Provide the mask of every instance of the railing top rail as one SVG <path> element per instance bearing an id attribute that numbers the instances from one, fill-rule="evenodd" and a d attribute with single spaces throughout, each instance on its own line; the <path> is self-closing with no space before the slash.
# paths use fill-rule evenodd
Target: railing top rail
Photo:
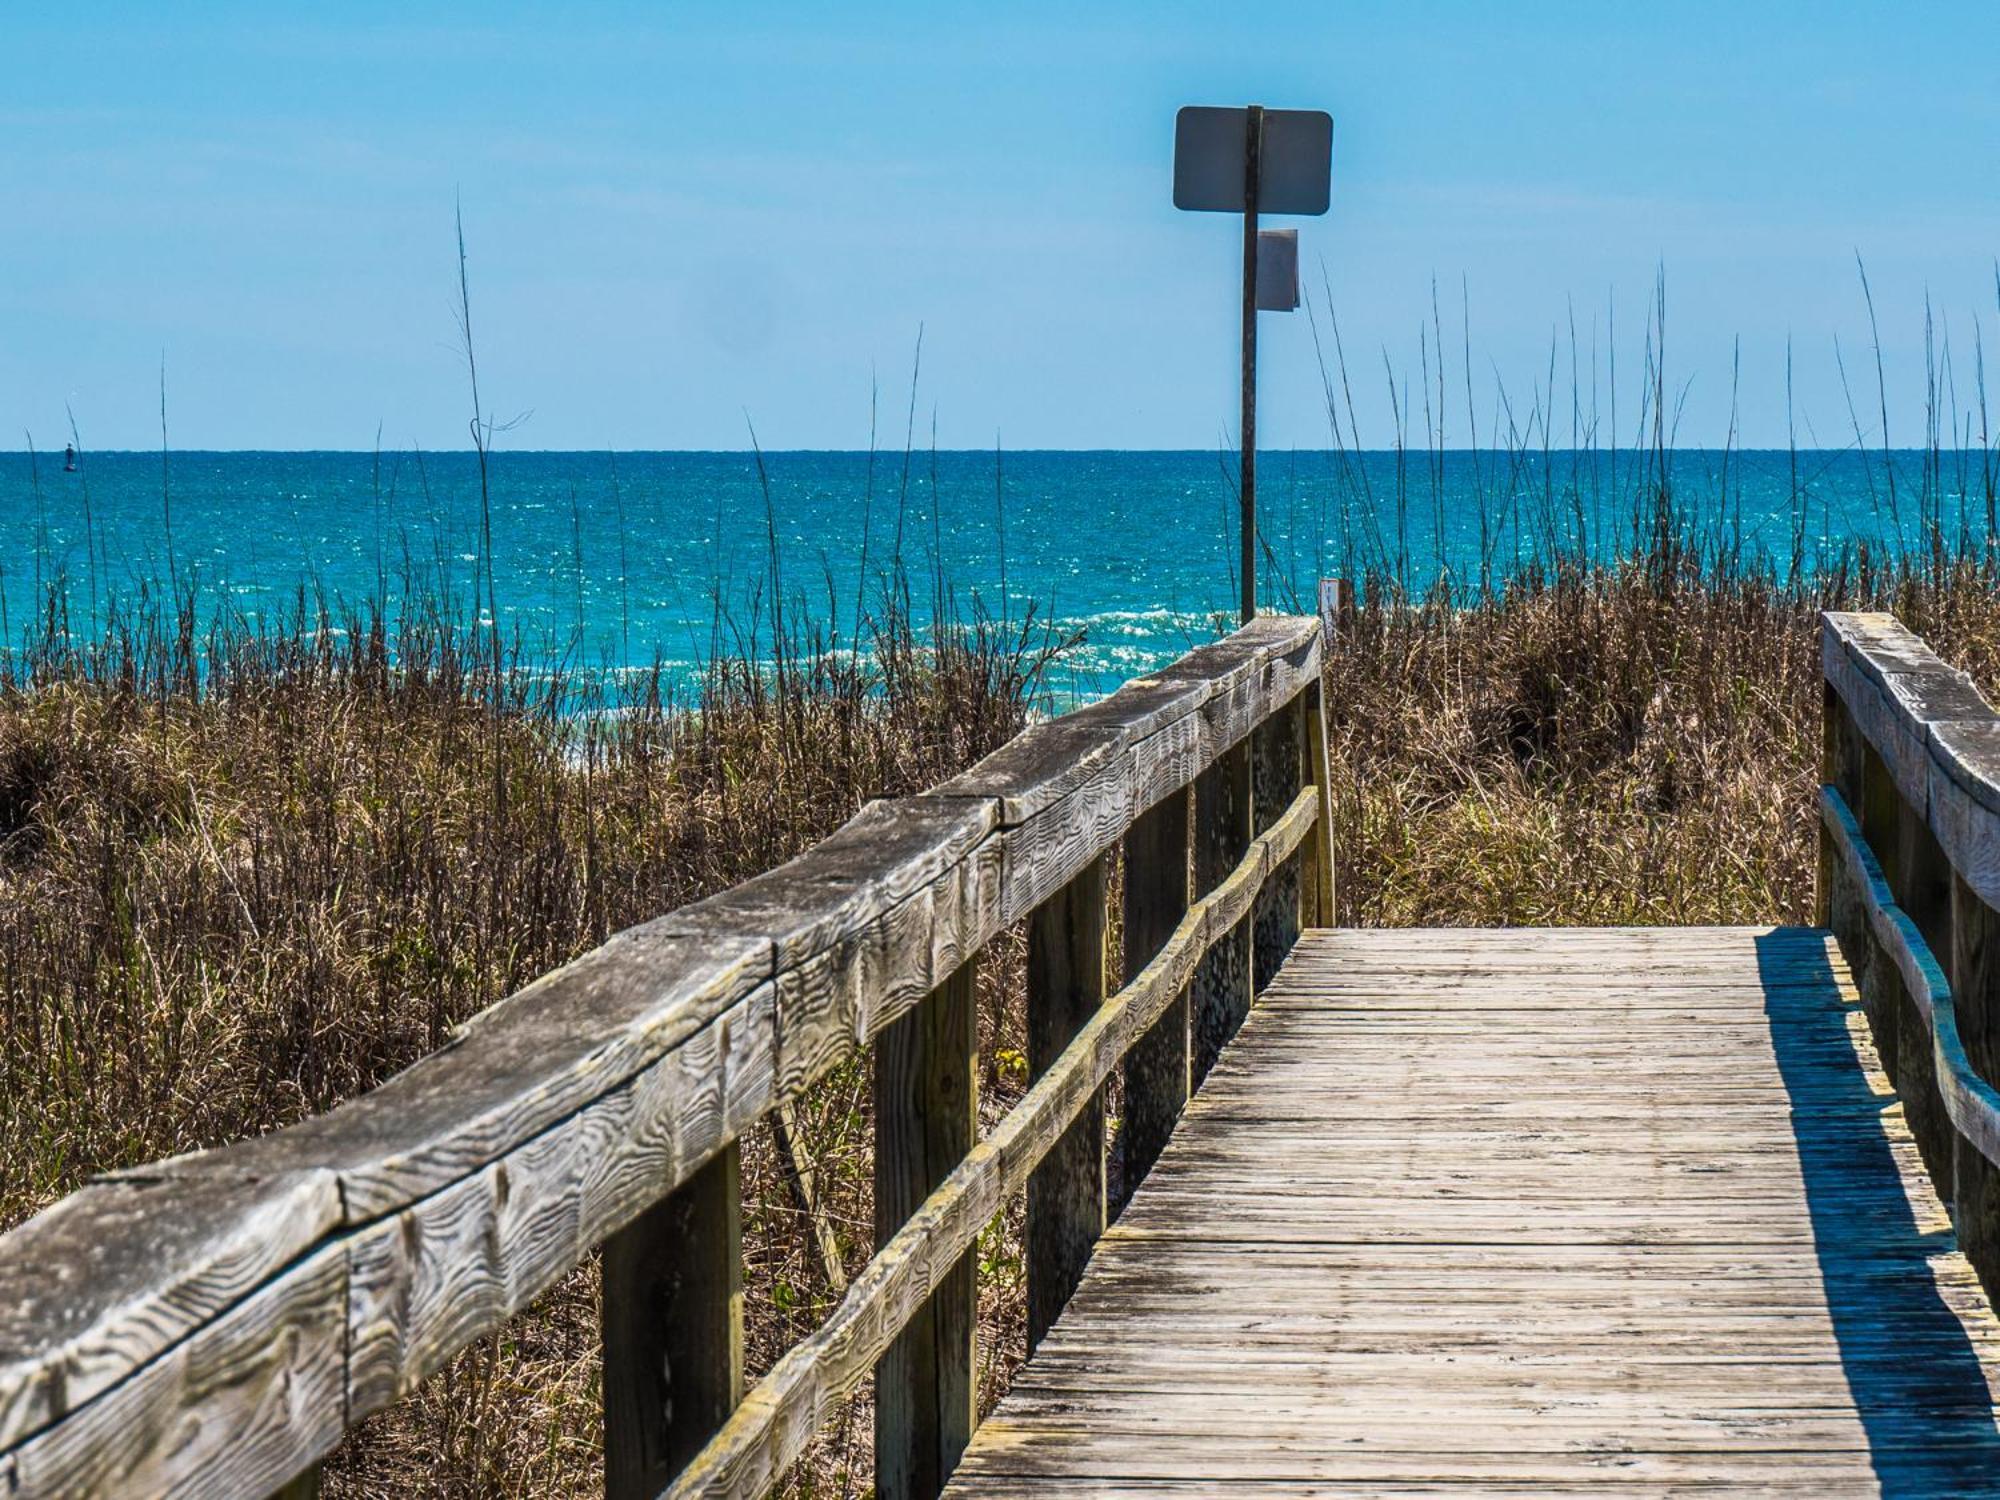
<path id="1" fill-rule="evenodd" d="M 98 1179 L 0 1240 L 0 1481 L 87 1480 L 172 1426 L 187 1468 L 228 1489 L 306 1466 L 361 1417 L 406 1393 L 458 1349 L 495 1327 L 755 1122 L 917 1003 L 996 934 L 1033 910 L 1117 841 L 1145 809 L 1182 787 L 1318 677 L 1321 623 L 1313 617 L 1266 617 L 1085 709 L 1034 727 L 967 772 L 920 796 L 872 804 L 816 848 L 761 877 L 628 931 L 473 1018 L 447 1047 L 339 1109 L 259 1139 Z"/>
<path id="2" fill-rule="evenodd" d="M 1955 871 L 1987 905 L 2000 908 L 2000 717 L 1967 675 L 1952 668 L 1888 613 L 1830 612 L 1823 615 L 1821 649 L 1824 680 L 1846 707 L 1863 739 L 1876 751 L 1899 794 L 1926 823 Z"/>

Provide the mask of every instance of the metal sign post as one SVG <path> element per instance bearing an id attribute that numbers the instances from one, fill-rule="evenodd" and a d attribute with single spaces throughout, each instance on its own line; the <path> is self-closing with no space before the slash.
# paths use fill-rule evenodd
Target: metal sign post
<path id="1" fill-rule="evenodd" d="M 1259 104 L 1247 108 L 1244 136 L 1245 140 L 1241 324 L 1240 517 L 1241 622 L 1248 623 L 1256 615 L 1255 496 L 1255 381 L 1257 342 L 1257 308 L 1256 285 L 1260 176 L 1264 110 Z"/>
<path id="2" fill-rule="evenodd" d="M 1241 109 L 1188 106 L 1179 111 L 1176 123 L 1174 203 L 1183 210 L 1243 213 L 1243 258 L 1241 308 L 1240 540 L 1241 616 L 1246 623 L 1256 614 L 1255 435 L 1257 314 L 1260 307 L 1280 311 L 1297 306 L 1295 238 L 1260 255 L 1259 217 L 1262 212 L 1315 215 L 1325 213 L 1330 195 L 1331 117 L 1322 111 L 1269 110 L 1254 105 Z"/>

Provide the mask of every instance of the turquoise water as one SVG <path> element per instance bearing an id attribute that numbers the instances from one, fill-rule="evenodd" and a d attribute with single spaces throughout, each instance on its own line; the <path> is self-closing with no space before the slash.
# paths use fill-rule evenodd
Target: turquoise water
<path id="1" fill-rule="evenodd" d="M 490 466 L 495 598 L 504 625 L 588 665 L 662 664 L 685 680 L 720 638 L 726 646 L 766 639 L 773 561 L 793 619 L 802 611 L 845 632 L 899 555 L 920 618 L 941 575 L 961 612 L 1047 619 L 1084 637 L 1059 688 L 1097 693 L 1204 638 L 1236 608 L 1234 454 L 1193 452 L 1020 452 L 926 454 L 801 452 L 754 456 L 734 453 L 499 453 Z M 62 455 L 0 454 L 0 576 L 16 636 L 38 584 L 65 590 L 74 622 L 172 574 L 254 619 L 311 588 L 338 605 L 414 588 L 470 602 L 480 544 L 478 467 L 471 453 L 177 453 L 160 454 L 83 454 L 77 473 L 64 473 Z M 1261 596 L 1269 606 L 1312 608 L 1314 579 L 1378 569 L 1420 588 L 1445 571 L 1463 588 L 1500 577 L 1557 547 L 1603 557 L 1628 544 L 1645 461 L 1628 454 L 1302 453 L 1260 454 Z M 1950 455 L 1926 487 L 1921 453 L 1894 455 L 1895 506 L 1882 456 L 1756 453 L 1681 452 L 1670 458 L 1676 495 L 1698 542 L 1785 569 L 1796 545 L 1806 567 L 1859 539 L 1913 538 L 1923 508 L 1951 532 L 1988 526 L 1979 454 Z"/>

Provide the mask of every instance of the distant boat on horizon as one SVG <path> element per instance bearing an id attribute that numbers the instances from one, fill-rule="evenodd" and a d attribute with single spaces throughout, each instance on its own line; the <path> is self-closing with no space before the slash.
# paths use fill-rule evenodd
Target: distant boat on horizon
<path id="1" fill-rule="evenodd" d="M 64 472 L 69 473 L 77 472 L 78 467 L 77 462 L 76 451 L 73 444 L 68 444 L 66 448 L 65 455 Z"/>

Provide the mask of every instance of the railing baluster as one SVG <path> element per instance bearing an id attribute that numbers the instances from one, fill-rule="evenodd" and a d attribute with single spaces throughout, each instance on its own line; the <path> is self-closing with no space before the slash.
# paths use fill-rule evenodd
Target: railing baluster
<path id="1" fill-rule="evenodd" d="M 1881 959 L 1865 932 L 1856 931 L 1856 945 L 1849 957 L 1884 1073 L 1899 1090 L 1904 1087 L 1898 1059 L 1900 1037 L 1904 1028 L 1902 987 L 1887 959 Z M 1823 710 L 1821 775 L 1823 783 L 1834 788 L 1857 816 L 1863 800 L 1865 744 L 1855 719 L 1831 683 L 1823 687 Z M 1815 910 L 1816 925 L 1829 928 L 1835 927 L 1834 897 L 1843 875 L 1832 835 L 1822 822 L 1818 833 L 1819 863 Z M 1838 932 L 1845 946 L 1850 932 Z"/>
<path id="2" fill-rule="evenodd" d="M 1029 1179 L 1026 1233 L 1028 1348 L 1034 1350 L 1073 1292 L 1106 1222 L 1104 1109 L 1101 1096 L 1086 1106 Z M 1029 923 L 1027 965 L 1028 1054 L 1031 1076 L 1039 1079 L 1105 999 L 1106 857 L 1100 857 L 1032 915 Z"/>
<path id="3" fill-rule="evenodd" d="M 910 1012 L 890 1024 L 877 1038 L 875 1065 L 875 1223 L 877 1247 L 887 1242 L 974 1144 L 977 1121 L 975 956 Z M 973 1379 L 977 1289 L 975 1256 L 969 1251 L 945 1276 L 877 1365 L 875 1423 L 877 1500 L 927 1500 L 939 1493 L 971 1437 L 976 1395 Z"/>
<path id="4" fill-rule="evenodd" d="M 1189 906 L 1189 792 L 1184 789 L 1163 799 L 1136 819 L 1124 839 L 1123 954 L 1127 981 L 1159 952 Z M 1120 1134 L 1122 1198 L 1128 1198 L 1156 1160 L 1181 1113 L 1189 1092 L 1190 999 L 1183 993 L 1129 1051 L 1123 1067 L 1124 1112 Z"/>
<path id="5" fill-rule="evenodd" d="M 1252 784 L 1252 734 L 1216 760 L 1195 782 L 1194 885 L 1197 894 L 1206 894 L 1243 856 L 1253 837 L 1254 798 Z M 1222 1047 L 1248 1014 L 1253 990 L 1252 963 L 1252 918 L 1247 919 L 1217 941 L 1197 972 L 1191 993 L 1195 1042 L 1192 1076 L 1197 1087 L 1212 1067 Z"/>
<path id="6" fill-rule="evenodd" d="M 1823 784 L 1833 787 L 1858 817 L 1862 805 L 1863 741 L 1853 716 L 1831 682 L 1822 687 L 1823 702 L 1821 776 Z M 1816 925 L 1831 926 L 1832 894 L 1839 877 L 1833 838 L 1822 824 L 1819 831 L 1819 876 L 1816 894 Z"/>
<path id="7" fill-rule="evenodd" d="M 1302 788 L 1303 741 L 1301 719 L 1302 697 L 1296 697 L 1260 725 L 1252 739 L 1253 834 L 1269 827 L 1286 809 Z M 1256 906 L 1253 927 L 1253 992 L 1262 992 L 1296 941 L 1300 928 L 1300 866 L 1296 856 L 1274 872 Z"/>
<path id="8" fill-rule="evenodd" d="M 1323 680 L 1314 680 L 1303 693 L 1304 736 L 1302 748 L 1304 780 L 1318 789 L 1318 817 L 1313 832 L 1301 854 L 1306 863 L 1302 898 L 1304 924 L 1330 928 L 1336 921 L 1332 849 L 1333 829 L 1326 732 Z"/>
<path id="9" fill-rule="evenodd" d="M 732 1142 L 674 1192 L 605 1242 L 601 1304 L 604 1351 L 605 1485 L 609 1500 L 656 1496 L 724 1423 L 742 1398 L 744 1378 L 742 1303 L 741 1184 L 739 1147 Z"/>

